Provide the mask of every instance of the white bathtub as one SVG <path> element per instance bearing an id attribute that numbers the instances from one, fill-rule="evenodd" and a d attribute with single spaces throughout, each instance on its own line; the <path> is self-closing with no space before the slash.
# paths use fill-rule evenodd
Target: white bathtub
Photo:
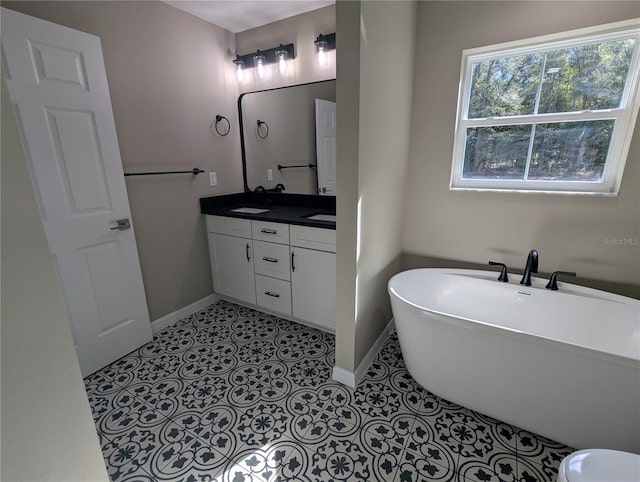
<path id="1" fill-rule="evenodd" d="M 400 345 L 409 372 L 424 388 L 448 400 L 576 448 L 608 448 L 640 453 L 640 301 L 566 283 L 558 283 L 559 291 L 545 290 L 546 279 L 533 278 L 531 287 L 519 285 L 520 276 L 512 275 L 509 283 L 497 282 L 498 272 L 450 269 L 418 269 L 400 273 L 390 280 L 388 287 Z"/>

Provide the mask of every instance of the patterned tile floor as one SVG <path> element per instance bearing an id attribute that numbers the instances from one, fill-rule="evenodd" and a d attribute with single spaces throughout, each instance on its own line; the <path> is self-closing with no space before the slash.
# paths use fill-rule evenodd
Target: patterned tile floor
<path id="1" fill-rule="evenodd" d="M 115 481 L 315 481 L 447 481 L 514 482 L 555 481 L 557 467 L 570 448 L 443 400 L 418 386 L 406 370 L 395 333 L 389 338 L 356 391 L 331 381 L 331 371 L 334 364 L 334 335 L 222 301 L 155 335 L 153 341 L 84 380 L 110 477 Z"/>

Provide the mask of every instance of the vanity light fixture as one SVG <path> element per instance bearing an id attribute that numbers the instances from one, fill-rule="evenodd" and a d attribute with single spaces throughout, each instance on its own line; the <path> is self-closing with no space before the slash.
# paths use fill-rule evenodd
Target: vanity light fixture
<path id="1" fill-rule="evenodd" d="M 266 75 L 266 66 L 270 64 L 277 64 L 277 70 L 280 75 L 285 75 L 287 68 L 287 61 L 295 58 L 295 54 L 294 43 L 288 44 L 280 44 L 279 46 L 264 50 L 258 50 L 253 53 L 242 55 L 237 55 L 233 62 L 236 66 L 236 70 L 239 82 L 244 78 L 244 69 L 255 68 L 255 74 L 258 79 L 263 79 Z"/>
<path id="2" fill-rule="evenodd" d="M 320 67 L 325 67 L 327 64 L 327 51 L 331 50 L 335 50 L 336 46 L 336 33 L 331 33 L 329 34 L 319 34 L 315 41 L 317 57 L 317 62 Z"/>

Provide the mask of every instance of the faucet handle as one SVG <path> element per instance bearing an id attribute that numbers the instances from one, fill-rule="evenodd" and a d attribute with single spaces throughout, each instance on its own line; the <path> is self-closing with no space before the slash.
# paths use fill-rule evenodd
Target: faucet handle
<path id="1" fill-rule="evenodd" d="M 492 261 L 489 261 L 488 264 L 490 265 L 501 266 L 502 268 L 498 281 L 504 282 L 508 282 L 508 279 L 507 268 L 506 264 L 501 263 Z"/>
<path id="2" fill-rule="evenodd" d="M 548 289 L 556 291 L 558 290 L 557 281 L 557 276 L 561 275 L 566 276 L 574 277 L 576 276 L 576 272 L 572 272 L 556 271 L 557 272 L 553 272 L 545 288 Z"/>

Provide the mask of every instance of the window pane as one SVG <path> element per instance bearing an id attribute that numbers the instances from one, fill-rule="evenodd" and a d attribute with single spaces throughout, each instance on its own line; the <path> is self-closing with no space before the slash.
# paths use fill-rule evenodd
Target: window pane
<path id="1" fill-rule="evenodd" d="M 524 175 L 531 131 L 531 125 L 520 125 L 516 126 L 502 126 L 467 128 L 466 137 L 463 172 L 463 178 L 512 179 L 523 179 Z"/>
<path id="2" fill-rule="evenodd" d="M 595 121 L 543 124 L 538 124 L 536 128 L 528 179 L 545 180 L 580 181 L 601 181 L 614 125 L 614 120 L 599 120 Z"/>
<path id="3" fill-rule="evenodd" d="M 549 113 L 618 108 L 619 107 L 635 44 L 635 39 L 628 39 L 599 44 L 595 44 L 547 52 L 544 79 L 538 113 Z"/>
<path id="4" fill-rule="evenodd" d="M 508 57 L 480 62 L 473 64 L 473 69 L 468 118 L 477 118 L 533 114 L 542 68 L 542 56 L 538 54 Z"/>

